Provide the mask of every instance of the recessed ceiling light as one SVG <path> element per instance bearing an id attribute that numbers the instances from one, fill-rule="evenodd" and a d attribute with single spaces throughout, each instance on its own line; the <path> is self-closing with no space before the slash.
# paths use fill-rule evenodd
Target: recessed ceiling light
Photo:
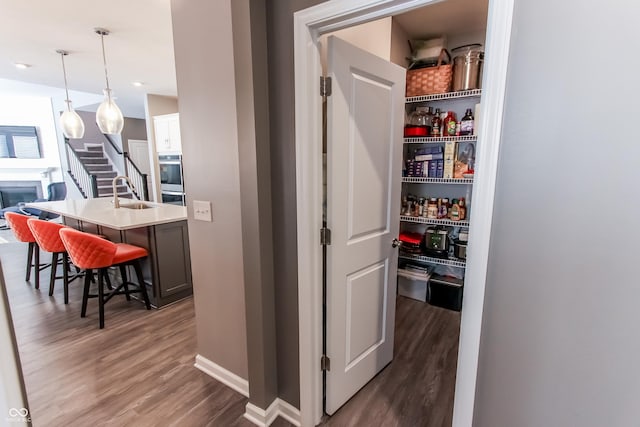
<path id="1" fill-rule="evenodd" d="M 30 64 L 20 63 L 14 63 L 14 66 L 19 69 L 26 69 L 32 66 Z"/>
<path id="2" fill-rule="evenodd" d="M 144 83 L 139 81 L 135 81 L 131 83 L 134 85 L 132 86 L 140 87 L 144 85 Z"/>

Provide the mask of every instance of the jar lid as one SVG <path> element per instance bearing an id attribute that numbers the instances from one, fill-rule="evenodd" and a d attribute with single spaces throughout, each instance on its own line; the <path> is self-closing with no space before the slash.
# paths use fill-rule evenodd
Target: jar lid
<path id="1" fill-rule="evenodd" d="M 457 53 L 463 53 L 471 51 L 477 51 L 481 49 L 482 48 L 482 44 L 478 43 L 475 43 L 471 44 L 463 45 L 452 49 L 452 52 Z"/>

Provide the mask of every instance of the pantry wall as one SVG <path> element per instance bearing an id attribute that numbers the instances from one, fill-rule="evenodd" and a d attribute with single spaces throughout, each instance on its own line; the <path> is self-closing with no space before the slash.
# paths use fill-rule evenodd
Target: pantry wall
<path id="1" fill-rule="evenodd" d="M 463 171 L 450 179 L 443 178 L 435 169 L 436 162 L 431 162 L 434 166 L 433 175 L 427 170 L 408 170 L 408 160 L 416 162 L 416 155 L 422 165 L 427 158 L 444 159 L 446 149 L 470 158 L 470 163 L 466 163 L 472 170 L 477 140 L 477 133 L 475 128 L 469 135 L 445 137 L 405 137 L 403 147 L 402 198 L 394 202 L 393 208 L 401 213 L 400 226 L 401 235 L 422 236 L 427 228 L 437 231 L 446 230 L 445 239 L 452 240 L 469 234 L 470 209 L 473 192 L 473 174 L 462 175 Z M 450 0 L 399 15 L 388 17 L 345 29 L 322 35 L 320 41 L 323 72 L 326 72 L 326 49 L 328 36 L 335 36 L 359 48 L 407 69 L 411 52 L 409 40 L 422 40 L 445 36 L 447 40 L 446 47 L 449 52 L 459 46 L 477 43 L 484 46 L 485 40 L 488 2 L 477 2 L 472 9 L 463 7 L 470 2 Z M 463 293 L 450 285 L 463 284 L 466 259 L 454 256 L 447 243 L 447 251 L 433 254 L 411 253 L 410 249 L 401 252 L 399 256 L 398 285 L 398 307 L 405 303 L 402 297 L 421 301 L 424 310 L 434 310 L 428 303 L 431 294 L 431 304 L 455 311 L 459 311 Z M 457 93 L 409 98 L 404 106 L 405 124 L 418 107 L 433 107 L 431 114 L 438 108 L 444 113 L 453 111 L 459 121 L 470 108 L 476 116 L 480 111 L 481 89 Z M 451 202 L 463 200 L 466 205 L 466 216 L 452 219 L 445 213 L 440 212 L 434 217 L 427 215 L 427 202 L 430 197 Z M 430 291 L 427 285 L 426 273 L 448 278 L 446 283 Z M 434 317 L 426 317 L 418 311 L 413 311 L 410 318 L 404 318 L 402 322 L 412 325 Z M 443 341 L 458 341 L 459 313 L 457 313 L 455 336 L 441 337 Z M 403 340 L 420 339 L 421 328 L 416 327 L 414 336 L 401 333 Z M 446 373 L 452 385 L 455 381 L 455 363 L 452 371 Z M 452 354 L 457 354 L 457 345 Z M 368 384 L 360 393 L 372 385 Z M 326 188 L 326 171 L 324 182 Z"/>

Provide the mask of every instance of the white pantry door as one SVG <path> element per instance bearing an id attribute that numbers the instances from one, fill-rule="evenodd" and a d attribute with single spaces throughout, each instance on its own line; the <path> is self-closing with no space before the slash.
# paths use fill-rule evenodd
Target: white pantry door
<path id="1" fill-rule="evenodd" d="M 327 99 L 327 225 L 331 232 L 331 243 L 327 248 L 327 278 L 326 351 L 330 361 L 330 368 L 326 374 L 326 412 L 331 415 L 392 360 L 394 331 L 397 271 L 397 249 L 392 246 L 394 239 L 398 237 L 401 190 L 402 136 L 404 113 L 405 69 L 353 46 L 335 37 L 328 37 L 327 73 L 331 79 L 332 93 Z"/>

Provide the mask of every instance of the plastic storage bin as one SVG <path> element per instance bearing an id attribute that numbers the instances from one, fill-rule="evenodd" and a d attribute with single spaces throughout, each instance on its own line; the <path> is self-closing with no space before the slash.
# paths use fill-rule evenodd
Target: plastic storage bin
<path id="1" fill-rule="evenodd" d="M 414 271 L 399 269 L 398 272 L 398 295 L 425 302 L 427 301 L 428 283 L 430 277 L 428 273 L 419 273 Z"/>

